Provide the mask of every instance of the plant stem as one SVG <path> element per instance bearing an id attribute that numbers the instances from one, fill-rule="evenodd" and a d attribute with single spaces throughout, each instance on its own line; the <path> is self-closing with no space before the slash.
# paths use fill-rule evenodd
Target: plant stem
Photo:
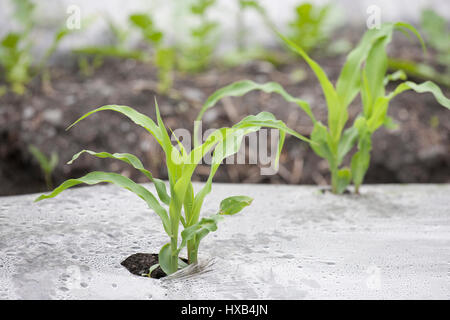
<path id="1" fill-rule="evenodd" d="M 187 244 L 188 260 L 188 264 L 192 264 L 197 262 L 197 255 L 198 251 L 197 250 L 196 239 L 194 236 L 194 239 L 188 241 Z"/>
<path id="2" fill-rule="evenodd" d="M 332 192 L 333 194 L 337 194 L 337 180 L 338 178 L 337 173 L 337 169 L 333 169 L 332 171 L 331 169 L 331 178 Z"/>
<path id="3" fill-rule="evenodd" d="M 52 180 L 51 173 L 47 172 L 45 174 L 45 179 L 46 185 L 48 189 L 48 190 L 52 190 L 53 188 L 52 184 Z"/>
<path id="4" fill-rule="evenodd" d="M 177 246 L 178 248 L 177 241 L 177 237 L 171 237 L 171 266 L 172 264 L 171 268 L 175 273 L 178 269 L 178 263 Z"/>

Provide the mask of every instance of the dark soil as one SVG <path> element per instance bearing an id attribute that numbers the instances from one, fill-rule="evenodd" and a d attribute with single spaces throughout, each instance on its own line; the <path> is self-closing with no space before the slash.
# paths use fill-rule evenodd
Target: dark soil
<path id="1" fill-rule="evenodd" d="M 321 194 L 323 194 L 332 193 L 332 189 L 328 187 L 326 188 L 320 188 L 319 190 Z M 342 193 L 344 195 L 351 195 L 352 193 L 349 189 L 345 189 Z"/>
<path id="2" fill-rule="evenodd" d="M 59 154 L 60 162 L 54 173 L 55 184 L 69 178 L 77 177 L 94 170 L 118 172 L 140 182 L 146 182 L 145 177 L 125 164 L 117 161 L 100 159 L 85 155 L 70 165 L 66 165 L 73 155 L 83 149 L 112 152 L 129 152 L 139 157 L 155 177 L 167 178 L 164 156 L 156 141 L 145 131 L 115 112 L 101 112 L 81 122 L 68 132 L 64 130 L 80 116 L 96 107 L 108 104 L 121 104 L 130 106 L 155 119 L 154 100 L 156 96 L 165 124 L 172 129 L 183 128 L 192 130 L 193 121 L 206 98 L 217 89 L 237 80 L 250 79 L 259 82 L 277 81 L 290 93 L 309 101 L 317 118 L 326 123 L 326 107 L 324 98 L 315 76 L 299 58 L 277 67 L 265 62 L 254 62 L 230 69 L 213 68 L 197 75 L 176 74 L 173 92 L 163 96 L 156 92 L 157 72 L 152 66 L 133 61 L 107 60 L 91 77 L 80 75 L 75 59 L 71 58 L 65 65 L 54 66 L 51 70 L 52 87 L 44 89 L 39 79 L 33 80 L 24 96 L 19 97 L 9 93 L 0 98 L 0 196 L 45 191 L 44 180 L 39 166 L 28 151 L 28 145 L 33 144 L 48 155 L 53 150 Z M 382 128 L 374 135 L 372 159 L 365 183 L 450 183 L 450 112 L 435 102 L 433 95 L 407 92 L 393 99 L 388 113 L 400 124 L 399 130 L 392 131 Z M 222 165 L 214 181 L 227 182 L 310 184 L 325 185 L 329 180 L 327 163 L 314 154 L 307 144 L 287 136 L 278 174 L 271 176 L 261 176 L 258 165 Z M 295 105 L 287 103 L 278 95 L 253 92 L 243 97 L 225 99 L 204 115 L 203 130 L 231 125 L 247 115 L 267 110 L 302 134 L 309 135 L 312 128 L 311 121 Z M 327 57 L 314 55 L 334 82 L 337 78 L 346 57 Z M 414 59 L 421 55 L 420 46 L 400 40 L 392 49 L 396 57 Z M 349 124 L 359 114 L 361 107 L 359 97 L 349 108 Z M 209 172 L 209 167 L 200 165 L 193 180 L 205 180 Z M 297 82 L 290 75 L 301 67 L 306 73 L 306 79 Z M 450 96 L 450 89 L 443 89 L 445 96 Z"/>
<path id="3" fill-rule="evenodd" d="M 130 256 L 120 263 L 131 273 L 140 276 L 144 276 L 144 274 L 148 274 L 149 269 L 154 265 L 158 263 L 158 254 L 141 253 L 137 253 Z M 158 266 L 155 270 L 153 270 L 151 274 L 151 278 L 159 279 L 168 275 Z M 187 263 L 187 259 L 182 259 L 183 261 Z"/>

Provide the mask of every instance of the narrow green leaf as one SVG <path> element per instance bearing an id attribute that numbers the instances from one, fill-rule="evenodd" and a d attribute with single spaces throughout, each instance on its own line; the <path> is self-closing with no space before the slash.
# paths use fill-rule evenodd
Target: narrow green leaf
<path id="1" fill-rule="evenodd" d="M 314 152 L 319 156 L 325 159 L 329 162 L 331 168 L 338 165 L 337 164 L 332 151 L 329 146 L 328 142 L 328 138 L 329 134 L 326 127 L 320 122 L 316 122 L 316 123 L 311 134 L 311 139 L 314 143 L 310 145 Z"/>
<path id="2" fill-rule="evenodd" d="M 360 74 L 361 66 L 366 59 L 375 43 L 381 38 L 390 37 L 394 29 L 394 24 L 390 23 L 384 23 L 380 29 L 372 29 L 366 32 L 356 48 L 351 51 L 342 69 L 336 85 L 337 94 L 340 98 L 343 105 L 348 106 L 353 101 L 357 94 L 360 86 Z"/>
<path id="3" fill-rule="evenodd" d="M 318 79 L 326 99 L 328 110 L 328 125 L 334 141 L 335 142 L 339 141 L 341 132 L 348 118 L 347 108 L 346 110 L 347 104 L 340 102 L 342 101 L 335 88 L 320 65 L 308 56 L 306 52 L 303 49 L 280 33 L 278 35 L 289 48 L 301 56 L 306 61 L 313 71 Z"/>
<path id="4" fill-rule="evenodd" d="M 217 230 L 217 223 L 223 219 L 223 215 L 218 214 L 203 218 L 198 222 L 191 226 L 184 229 L 181 233 L 182 241 L 178 250 L 179 251 L 186 246 L 187 242 L 195 237 L 197 241 L 197 245 L 208 233 L 213 232 Z"/>
<path id="5" fill-rule="evenodd" d="M 153 120 L 141 113 L 127 106 L 113 105 L 106 105 L 89 112 L 85 114 L 67 128 L 66 130 L 68 130 L 82 120 L 91 115 L 100 111 L 104 111 L 108 110 L 115 111 L 121 113 L 126 116 L 135 123 L 140 126 L 144 128 L 161 144 L 162 137 L 159 129 L 156 125 Z"/>
<path id="6" fill-rule="evenodd" d="M 445 96 L 439 86 L 434 83 L 430 81 L 422 82 L 424 83 L 418 84 L 408 81 L 398 86 L 394 92 L 390 97 L 391 98 L 395 97 L 398 94 L 406 90 L 413 90 L 419 93 L 432 93 L 435 98 L 437 102 L 448 109 L 450 109 L 450 99 Z"/>
<path id="7" fill-rule="evenodd" d="M 352 127 L 345 130 L 339 143 L 338 150 L 338 154 L 337 165 L 339 166 L 342 162 L 344 158 L 347 154 L 353 147 L 358 137 L 358 129 L 353 126 Z"/>
<path id="8" fill-rule="evenodd" d="M 156 189 L 159 197 L 162 202 L 169 205 L 170 201 L 170 196 L 168 195 L 164 181 L 159 179 L 155 179 L 149 171 L 144 168 L 142 162 L 135 156 L 131 154 L 127 153 L 116 153 L 112 154 L 107 152 L 96 152 L 88 150 L 83 150 L 78 153 L 74 155 L 72 159 L 67 163 L 72 164 L 81 154 L 86 153 L 95 156 L 99 158 L 110 158 L 122 161 L 130 165 L 144 174 L 150 181 L 154 183 Z"/>
<path id="9" fill-rule="evenodd" d="M 281 85 L 274 82 L 270 82 L 262 84 L 259 84 L 249 80 L 244 80 L 235 82 L 218 90 L 208 97 L 201 110 L 198 115 L 196 120 L 200 121 L 207 110 L 215 106 L 217 102 L 226 97 L 235 97 L 242 96 L 254 90 L 259 90 L 268 93 L 276 93 L 282 96 L 287 101 L 297 104 L 311 119 L 314 123 L 316 120 L 307 102 L 303 100 L 294 97 L 287 93 Z M 194 130 L 194 137 L 198 137 L 198 131 Z"/>
<path id="10" fill-rule="evenodd" d="M 80 178 L 67 180 L 47 195 L 42 195 L 35 200 L 36 202 L 45 199 L 52 198 L 69 188 L 83 183 L 90 185 L 106 182 L 114 184 L 130 191 L 134 193 L 146 202 L 150 209 L 154 210 L 161 218 L 165 230 L 170 236 L 170 222 L 166 211 L 159 203 L 150 191 L 128 178 L 116 173 L 100 172 L 92 172 Z"/>

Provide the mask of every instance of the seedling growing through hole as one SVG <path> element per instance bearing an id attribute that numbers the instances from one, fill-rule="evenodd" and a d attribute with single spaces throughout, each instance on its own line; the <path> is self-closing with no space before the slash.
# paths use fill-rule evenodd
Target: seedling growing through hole
<path id="1" fill-rule="evenodd" d="M 73 157 L 69 164 L 76 160 L 81 154 L 87 153 L 100 158 L 113 158 L 127 163 L 142 173 L 154 184 L 158 198 L 148 189 L 117 173 L 103 172 L 92 172 L 80 178 L 67 180 L 47 195 L 41 195 L 36 201 L 54 197 L 66 189 L 83 183 L 91 185 L 106 182 L 112 183 L 133 192 L 145 201 L 149 207 L 160 217 L 165 231 L 170 238 L 170 242 L 163 246 L 159 253 L 159 265 L 166 274 L 171 274 L 186 265 L 178 258 L 181 250 L 187 246 L 188 264 L 197 263 L 197 256 L 200 242 L 208 233 L 216 230 L 218 221 L 224 216 L 236 214 L 251 203 L 252 199 L 244 196 L 229 197 L 221 202 L 219 212 L 215 215 L 200 219 L 200 213 L 205 197 L 211 192 L 213 177 L 224 159 L 238 152 L 244 136 L 250 133 L 258 131 L 261 127 L 278 128 L 280 132 L 276 162 L 279 157 L 286 133 L 292 134 L 300 139 L 309 140 L 286 127 L 286 125 L 267 112 L 262 112 L 255 116 L 249 116 L 230 128 L 223 128 L 215 130 L 206 140 L 203 144 L 195 146 L 191 152 L 187 151 L 179 141 L 176 146 L 172 145 L 171 140 L 163 122 L 156 103 L 157 122 L 127 106 L 110 105 L 101 107 L 86 114 L 73 123 L 70 128 L 80 121 L 93 114 L 101 111 L 110 110 L 121 113 L 149 132 L 157 141 L 165 153 L 169 184 L 169 193 L 166 188 L 166 184 L 161 180 L 154 178 L 137 157 L 128 153 L 117 153 L 97 152 L 86 150 L 80 152 Z M 195 169 L 205 155 L 213 152 L 209 177 L 203 187 L 195 194 L 191 179 Z M 180 222 L 183 228 L 179 242 L 179 228 Z M 168 207 L 167 211 L 164 205 Z"/>
<path id="2" fill-rule="evenodd" d="M 437 101 L 446 108 L 450 108 L 450 100 L 444 96 L 439 87 L 430 81 L 419 84 L 409 81 L 404 82 L 397 86 L 395 90 L 387 94 L 385 88 L 389 81 L 402 79 L 404 75 L 401 71 L 387 76 L 387 60 L 386 47 L 391 40 L 394 30 L 411 31 L 423 42 L 418 32 L 411 25 L 404 23 L 385 23 L 379 30 L 375 29 L 367 31 L 356 48 L 350 52 L 335 86 L 328 78 L 323 69 L 301 48 L 290 40 L 279 34 L 280 37 L 287 46 L 302 57 L 312 69 L 319 81 L 326 99 L 328 111 L 328 126 L 316 120 L 307 102 L 291 96 L 277 83 L 258 84 L 248 80 L 236 82 L 217 91 L 208 98 L 200 112 L 197 120 L 201 119 L 205 111 L 213 106 L 222 98 L 228 96 L 241 96 L 253 90 L 259 90 L 278 93 L 287 101 L 296 103 L 310 118 L 314 126 L 311 135 L 310 145 L 317 155 L 327 160 L 331 174 L 332 193 L 343 193 L 348 185 L 353 181 L 357 194 L 363 181 L 370 162 L 371 142 L 373 133 L 382 126 L 392 127 L 393 121 L 387 114 L 389 103 L 395 96 L 410 89 L 420 93 L 428 92 L 433 94 Z M 348 107 L 359 93 L 362 100 L 363 110 L 350 127 L 347 127 L 348 117 Z M 341 167 L 345 157 L 353 148 L 357 143 L 357 152 L 351 157 L 351 167 Z M 198 131 L 198 127 L 193 130 Z"/>

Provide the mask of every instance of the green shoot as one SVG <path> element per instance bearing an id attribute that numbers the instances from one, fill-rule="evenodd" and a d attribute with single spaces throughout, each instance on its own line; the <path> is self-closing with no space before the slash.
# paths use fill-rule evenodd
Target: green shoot
<path id="1" fill-rule="evenodd" d="M 163 227 L 169 238 L 169 242 L 162 247 L 159 253 L 159 264 L 164 272 L 169 275 L 179 270 L 179 253 L 183 248 L 187 248 L 188 264 L 196 263 L 198 258 L 198 251 L 201 240 L 209 233 L 217 230 L 217 224 L 224 216 L 236 214 L 251 203 L 252 199 L 244 196 L 230 197 L 222 201 L 217 214 L 208 217 L 200 218 L 201 209 L 205 198 L 212 190 L 212 181 L 214 176 L 224 159 L 238 152 L 245 135 L 259 130 L 263 127 L 279 129 L 280 135 L 277 162 L 284 142 L 285 133 L 292 133 L 301 139 L 309 140 L 287 128 L 285 124 L 266 111 L 254 116 L 248 116 L 232 127 L 218 129 L 208 136 L 205 142 L 196 146 L 189 153 L 180 142 L 174 146 L 163 122 L 156 103 L 156 110 L 157 122 L 127 106 L 110 105 L 101 107 L 86 114 L 73 123 L 70 128 L 87 117 L 95 113 L 108 110 L 121 113 L 140 126 L 147 130 L 157 141 L 165 153 L 169 188 L 164 181 L 154 178 L 150 172 L 145 169 L 141 161 L 132 154 L 99 152 L 84 150 L 73 156 L 69 164 L 85 153 L 101 158 L 110 158 L 122 161 L 132 166 L 146 176 L 148 180 L 154 184 L 157 193 L 157 197 L 148 189 L 117 173 L 99 172 L 92 172 L 80 178 L 67 180 L 49 194 L 40 196 L 36 201 L 54 197 L 66 189 L 83 183 L 91 185 L 103 182 L 113 183 L 134 193 L 146 202 L 149 207 L 160 217 Z M 195 194 L 191 178 L 196 168 L 206 154 L 212 153 L 212 162 L 209 177 L 201 189 Z M 180 234 L 180 223 L 183 228 Z"/>
<path id="2" fill-rule="evenodd" d="M 135 27 L 139 29 L 143 38 L 154 50 L 153 58 L 153 62 L 158 68 L 158 75 L 159 79 L 158 90 L 161 93 L 165 93 L 172 87 L 173 79 L 173 72 L 175 65 L 175 52 L 173 48 L 163 45 L 163 39 L 164 35 L 155 25 L 153 20 L 149 14 L 140 13 L 131 15 L 129 18 L 130 23 Z"/>
<path id="3" fill-rule="evenodd" d="M 281 64 L 283 61 L 283 57 L 277 52 L 272 52 L 263 47 L 264 46 L 254 45 L 250 46 L 246 45 L 247 39 L 247 31 L 244 18 L 246 12 L 255 11 L 262 19 L 268 30 L 272 30 L 274 26 L 267 13 L 264 7 L 255 0 L 238 0 L 239 8 L 237 15 L 237 19 L 236 23 L 238 27 L 237 28 L 236 40 L 237 48 L 225 54 L 222 58 L 223 62 L 227 67 L 231 67 L 243 64 L 254 60 L 266 61 L 276 66 Z"/>
<path id="4" fill-rule="evenodd" d="M 327 102 L 328 114 L 328 121 L 326 125 L 315 119 L 307 102 L 290 96 L 279 84 L 275 83 L 258 84 L 247 80 L 235 82 L 213 93 L 207 100 L 199 114 L 198 120 L 202 118 L 203 114 L 212 107 L 222 98 L 228 96 L 241 96 L 253 90 L 278 93 L 287 101 L 297 104 L 311 119 L 314 126 L 311 135 L 310 145 L 316 154 L 327 160 L 331 174 L 332 193 L 342 194 L 352 181 L 355 186 L 355 191 L 358 192 L 370 163 L 371 141 L 373 133 L 382 126 L 391 126 L 393 121 L 387 114 L 389 103 L 395 96 L 407 90 L 413 90 L 420 93 L 428 92 L 433 94 L 437 102 L 450 109 L 450 100 L 444 96 L 439 87 L 432 82 L 428 81 L 421 84 L 416 84 L 410 81 L 402 82 L 392 93 L 386 93 L 385 87 L 389 81 L 402 79 L 405 75 L 401 72 L 393 75 L 386 75 L 388 60 L 386 52 L 386 47 L 391 40 L 394 30 L 399 29 L 403 31 L 407 30 L 416 35 L 423 45 L 421 37 L 413 27 L 405 23 L 385 23 L 378 29 L 368 30 L 356 48 L 349 53 L 347 60 L 335 85 L 331 82 L 322 68 L 300 47 L 292 41 L 280 34 L 278 35 L 288 47 L 303 58 L 313 71 L 318 79 Z M 348 107 L 359 93 L 361 97 L 363 106 L 361 114 L 354 122 L 352 126 L 348 127 Z M 357 151 L 351 159 L 351 167 L 342 167 L 344 159 L 353 148 L 357 143 Z M 198 138 L 198 129 L 194 128 L 194 136 Z"/>
<path id="5" fill-rule="evenodd" d="M 180 53 L 178 68 L 183 71 L 190 72 L 198 72 L 206 69 L 211 64 L 214 51 L 217 42 L 214 36 L 218 27 L 217 23 L 212 21 L 207 17 L 208 11 L 215 4 L 216 0 L 195 0 L 190 9 L 191 14 L 195 17 L 198 23 L 195 27 L 190 30 L 191 36 L 189 43 L 177 49 Z"/>
<path id="6" fill-rule="evenodd" d="M 54 152 L 51 153 L 50 157 L 48 157 L 43 153 L 39 149 L 33 145 L 29 145 L 29 151 L 38 162 L 42 171 L 44 175 L 46 186 L 50 191 L 53 187 L 52 178 L 52 174 L 57 165 L 59 161 L 58 153 Z"/>
<path id="7" fill-rule="evenodd" d="M 5 79 L 10 85 L 13 92 L 19 95 L 24 94 L 26 90 L 25 87 L 31 79 L 30 69 L 32 60 L 32 56 L 30 50 L 32 45 L 30 33 L 33 26 L 33 20 L 34 4 L 28 0 L 14 0 L 13 2 L 15 10 L 14 12 L 14 16 L 20 25 L 20 31 L 10 32 L 4 36 L 0 43 L 0 64 L 4 70 L 5 74 Z"/>
<path id="8" fill-rule="evenodd" d="M 140 50 L 128 49 L 126 41 L 129 33 L 127 29 L 116 24 L 109 16 L 106 20 L 111 36 L 110 43 L 103 45 L 90 46 L 74 49 L 73 52 L 79 56 L 78 62 L 81 73 L 85 76 L 91 76 L 97 68 L 98 69 L 103 63 L 105 58 L 110 57 L 110 58 L 129 59 L 145 62 L 149 60 L 148 54 Z M 83 23 L 83 25 L 87 25 L 87 23 Z"/>
<path id="9" fill-rule="evenodd" d="M 311 50 L 316 49 L 325 43 L 329 36 L 329 31 L 326 27 L 326 22 L 330 15 L 330 5 L 316 6 L 310 3 L 303 3 L 296 7 L 295 11 L 296 15 L 294 20 L 289 23 L 291 35 L 290 36 L 293 42 L 302 47 L 306 52 L 310 52 Z"/>
<path id="10" fill-rule="evenodd" d="M 32 78 L 42 72 L 44 81 L 49 81 L 49 72 L 45 69 L 51 56 L 53 55 L 61 41 L 72 32 L 63 26 L 55 35 L 51 45 L 46 51 L 41 61 L 36 63 L 36 70 L 32 70 L 33 58 L 31 51 L 33 45 L 31 32 L 35 25 L 34 16 L 35 5 L 29 0 L 13 0 L 15 7 L 14 15 L 21 28 L 19 31 L 10 32 L 0 41 L 0 66 L 5 70 L 5 79 L 10 86 L 12 91 L 20 96 L 26 92 L 26 86 Z"/>

